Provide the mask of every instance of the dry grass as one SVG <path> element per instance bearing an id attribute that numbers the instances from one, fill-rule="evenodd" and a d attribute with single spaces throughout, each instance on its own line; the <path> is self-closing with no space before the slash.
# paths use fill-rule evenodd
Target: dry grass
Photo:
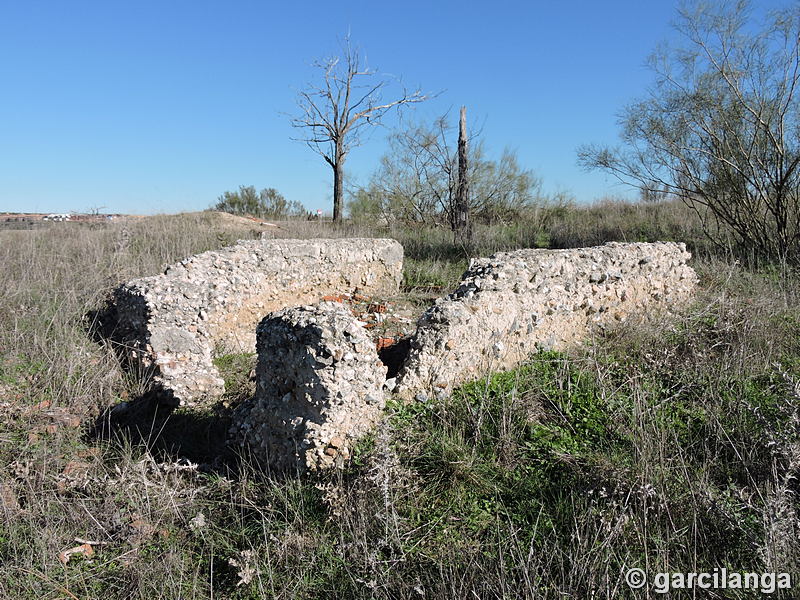
<path id="1" fill-rule="evenodd" d="M 169 262 L 261 232 L 249 222 L 204 213 L 86 226 L 60 223 L 47 230 L 0 231 L 0 515 L 0 597 L 5 598 L 513 598 L 640 598 L 619 579 L 622 567 L 685 571 L 715 568 L 799 571 L 797 474 L 800 458 L 800 283 L 791 272 L 747 271 L 713 256 L 697 262 L 705 291 L 685 317 L 614 333 L 571 355 L 541 354 L 523 368 L 475 383 L 436 406 L 391 406 L 376 437 L 363 443 L 350 470 L 324 481 L 279 480 L 243 461 L 230 472 L 213 463 L 212 441 L 220 416 L 179 411 L 153 416 L 147 430 L 99 440 L 86 434 L 103 409 L 141 394 L 143 381 L 121 369 L 111 349 L 91 339 L 89 317 L 120 281 L 161 271 Z M 478 229 L 478 254 L 522 246 L 641 238 L 641 222 L 702 247 L 693 222 L 666 208 L 611 206 L 566 212 L 511 227 Z M 406 289 L 422 301 L 453 285 L 467 261 L 447 231 L 386 231 L 297 222 L 268 229 L 278 237 L 395 236 L 407 251 Z M 58 553 L 79 544 L 75 539 L 96 542 L 90 561 L 77 555 L 63 565 Z M 240 388 L 231 395 L 248 393 L 246 378 L 232 378 Z"/>

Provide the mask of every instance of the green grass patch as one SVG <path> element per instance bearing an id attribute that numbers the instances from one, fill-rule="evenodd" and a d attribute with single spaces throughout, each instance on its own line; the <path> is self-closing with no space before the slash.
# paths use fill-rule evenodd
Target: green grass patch
<path id="1" fill-rule="evenodd" d="M 590 377 L 574 368 L 562 354 L 543 351 L 522 367 L 462 386 L 448 400 L 428 405 L 395 406 L 392 418 L 396 430 L 413 432 L 403 453 L 410 455 L 409 463 L 425 482 L 424 490 L 410 507 L 408 516 L 415 524 L 432 523 L 438 534 L 428 530 L 424 552 L 437 551 L 431 547 L 457 536 L 459 544 L 484 546 L 485 535 L 499 542 L 510 529 L 524 531 L 523 538 L 532 534 L 536 522 L 548 523 L 550 528 L 570 521 L 573 511 L 569 496 L 578 490 L 585 491 L 594 485 L 606 454 L 626 447 L 628 442 L 613 429 L 609 409 Z M 497 547 L 490 544 L 487 551 L 492 555 Z"/>

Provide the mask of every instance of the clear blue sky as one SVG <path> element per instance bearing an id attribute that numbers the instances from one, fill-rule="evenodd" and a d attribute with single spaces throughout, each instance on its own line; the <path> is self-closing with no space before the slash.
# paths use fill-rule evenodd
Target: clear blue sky
<path id="1" fill-rule="evenodd" d="M 625 103 L 642 94 L 651 78 L 643 63 L 658 41 L 673 35 L 669 27 L 677 2 L 648 0 L 488 2 L 297 2 L 138 0 L 134 2 L 0 0 L 0 211 L 68 212 L 103 207 L 103 212 L 150 213 L 206 209 L 224 191 L 242 184 L 275 188 L 310 209 L 331 209 L 331 171 L 321 158 L 297 141 L 286 114 L 296 112 L 295 93 L 320 74 L 309 66 L 314 59 L 331 54 L 348 29 L 354 42 L 366 52 L 370 66 L 401 77 L 408 86 L 442 94 L 414 109 L 414 118 L 428 121 L 451 107 L 454 121 L 460 104 L 467 105 L 470 119 L 482 123 L 485 145 L 494 156 L 507 146 L 517 151 L 521 164 L 542 178 L 545 191 L 568 190 L 581 202 L 612 194 L 632 194 L 605 174 L 583 172 L 576 164 L 576 148 L 583 143 L 617 143 L 617 114 Z M 348 175 L 364 182 L 379 163 L 388 130 L 377 129 L 367 145 L 354 149 L 347 163 Z"/>

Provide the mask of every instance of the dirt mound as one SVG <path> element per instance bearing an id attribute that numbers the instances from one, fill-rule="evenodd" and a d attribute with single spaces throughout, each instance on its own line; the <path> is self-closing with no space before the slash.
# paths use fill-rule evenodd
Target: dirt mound
<path id="1" fill-rule="evenodd" d="M 273 228 L 278 226 L 276 224 L 251 216 L 242 216 L 220 211 L 208 211 L 216 218 L 229 225 L 239 225 L 249 227 L 256 226 L 264 228 Z"/>

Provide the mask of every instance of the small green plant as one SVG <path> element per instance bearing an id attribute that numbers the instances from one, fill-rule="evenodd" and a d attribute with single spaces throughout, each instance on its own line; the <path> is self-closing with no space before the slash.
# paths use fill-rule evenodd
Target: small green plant
<path id="1" fill-rule="evenodd" d="M 225 383 L 225 397 L 228 402 L 243 399 L 253 395 L 255 388 L 253 382 L 257 356 L 253 353 L 236 353 L 234 354 L 218 354 L 213 361 Z"/>

